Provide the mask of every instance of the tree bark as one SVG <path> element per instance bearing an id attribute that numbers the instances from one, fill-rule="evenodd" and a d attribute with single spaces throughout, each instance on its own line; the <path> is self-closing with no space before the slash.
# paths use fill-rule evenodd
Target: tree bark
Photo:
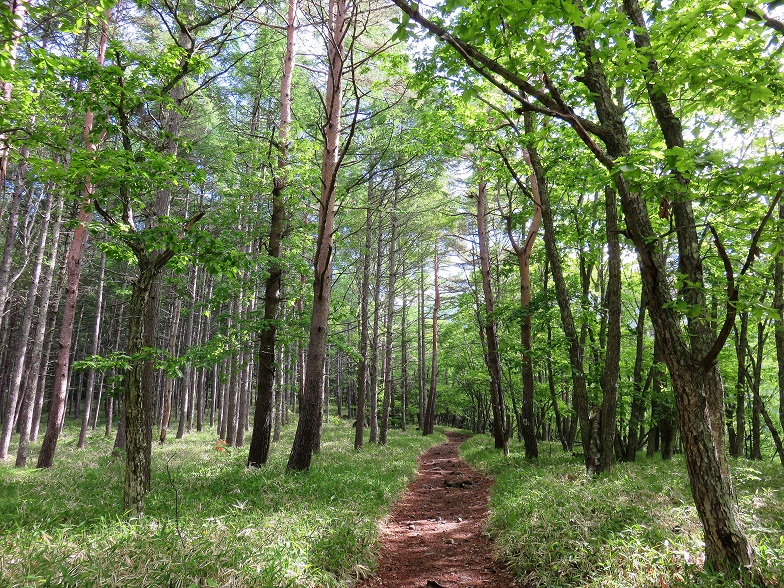
<path id="1" fill-rule="evenodd" d="M 436 393 L 437 389 L 438 361 L 438 315 L 440 308 L 439 267 L 438 243 L 436 243 L 434 266 L 434 300 L 432 324 L 432 355 L 431 362 L 430 383 L 422 430 L 423 435 L 429 435 L 434 432 L 435 410 Z"/>
<path id="2" fill-rule="evenodd" d="M 48 324 L 48 314 L 53 286 L 53 282 L 59 249 L 64 201 L 63 196 L 58 194 L 57 198 L 55 222 L 52 229 L 52 240 L 50 258 L 46 263 L 38 311 L 38 320 L 34 334 L 30 364 L 19 418 L 21 420 L 19 445 L 17 451 L 15 467 L 24 467 L 27 461 L 30 441 L 35 414 L 35 403 L 37 388 L 37 384 L 41 371 L 45 337 Z"/>
<path id="3" fill-rule="evenodd" d="M 80 209 L 76 219 L 78 223 L 73 236 L 66 264 L 67 270 L 67 279 L 65 305 L 60 331 L 56 369 L 47 428 L 37 463 L 38 469 L 51 467 L 60 433 L 64 422 L 66 398 L 70 368 L 70 355 L 82 260 L 88 236 L 87 225 L 92 216 L 89 211 L 94 189 L 88 176 L 85 180 Z M 108 43 L 109 23 L 112 15 L 107 11 L 101 30 L 97 60 L 98 66 L 103 66 Z M 94 152 L 98 149 L 91 136 L 95 115 L 89 110 L 85 113 L 83 131 L 86 152 Z"/>
<path id="4" fill-rule="evenodd" d="M 606 235 L 608 246 L 608 278 L 605 301 L 608 315 L 605 355 L 601 381 L 603 394 L 601 410 L 599 471 L 610 473 L 614 461 L 615 439 L 617 424 L 617 407 L 618 383 L 620 371 L 621 323 L 621 251 L 619 239 L 617 212 L 617 194 L 611 187 L 605 187 Z"/>
<path id="5" fill-rule="evenodd" d="M 91 356 L 97 356 L 99 349 L 101 332 L 104 280 L 106 257 L 105 252 L 101 252 L 98 281 L 96 293 L 95 319 L 91 347 Z M 77 446 L 80 449 L 84 448 L 92 409 L 96 373 L 94 369 L 90 368 L 88 374 L 88 380 L 85 398 L 85 404 L 83 412 L 80 433 Z"/>
<path id="6" fill-rule="evenodd" d="M 508 454 L 508 435 L 505 404 L 503 395 L 500 357 L 495 316 L 495 306 L 490 273 L 489 237 L 486 221 L 487 211 L 487 183 L 480 179 L 476 196 L 476 211 L 481 278 L 484 301 L 484 315 L 480 320 L 480 328 L 484 328 L 487 349 L 485 359 L 490 377 L 491 391 L 491 403 L 493 415 L 493 433 L 495 449 L 503 449 L 505 455 Z"/>
<path id="7" fill-rule="evenodd" d="M 633 387 L 629 421 L 628 426 L 627 444 L 624 460 L 630 462 L 635 460 L 638 449 L 640 425 L 643 421 L 645 412 L 645 397 L 643 377 L 643 367 L 645 332 L 645 321 L 647 302 L 644 288 L 641 293 L 640 304 L 637 320 L 636 331 L 636 345 L 635 360 L 633 372 Z"/>
<path id="8" fill-rule="evenodd" d="M 369 181 L 368 192 L 368 201 L 366 211 L 362 274 L 360 290 L 359 359 L 357 374 L 357 398 L 356 423 L 354 445 L 355 450 L 361 449 L 364 443 L 365 415 L 365 403 L 368 393 L 368 360 L 370 275 L 370 267 L 371 261 L 370 250 L 372 239 L 372 210 L 370 200 L 371 187 Z"/>
<path id="9" fill-rule="evenodd" d="M 775 257 L 774 278 L 774 298 L 773 305 L 776 311 L 776 318 L 774 322 L 774 335 L 777 363 L 779 401 L 778 408 L 779 424 L 784 432 L 784 247 L 777 252 Z M 784 204 L 779 204 L 779 220 L 784 222 Z M 784 231 L 778 231 L 779 239 L 784 239 Z M 784 225 L 781 221 L 778 226 Z"/>
<path id="10" fill-rule="evenodd" d="M 534 459 L 538 457 L 538 445 L 534 429 L 534 393 L 535 389 L 532 357 L 530 304 L 531 298 L 530 259 L 542 219 L 542 209 L 538 185 L 535 173 L 530 173 L 530 182 L 534 208 L 531 222 L 523 244 L 517 242 L 512 230 L 512 215 L 511 206 L 506 219 L 506 232 L 517 258 L 520 283 L 520 305 L 522 313 L 520 328 L 520 339 L 522 351 L 521 373 L 523 388 L 522 408 L 519 429 L 523 440 L 527 459 Z M 529 112 L 525 114 L 525 133 L 533 133 L 533 120 Z M 529 167 L 531 163 L 528 151 L 524 151 L 524 157 Z M 556 402 L 555 407 L 560 430 L 560 416 Z M 509 162 L 504 158 L 505 162 L 512 172 Z"/>
<path id="11" fill-rule="evenodd" d="M 393 379 L 393 350 L 392 345 L 393 335 L 396 277 L 397 220 L 396 211 L 398 202 L 399 179 L 395 173 L 395 183 L 394 194 L 390 216 L 388 270 L 386 296 L 385 329 L 384 392 L 379 440 L 380 445 L 386 445 L 388 432 L 391 402 L 394 390 Z"/>
<path id="12" fill-rule="evenodd" d="M 325 139 L 322 161 L 318 230 L 314 266 L 315 273 L 313 287 L 314 291 L 304 388 L 299 422 L 287 466 L 287 470 L 308 470 L 321 424 L 323 395 L 323 376 L 326 348 L 326 339 L 332 283 L 333 236 L 337 177 L 341 162 L 340 139 L 343 84 L 343 68 L 345 61 L 345 38 L 350 26 L 349 14 L 346 0 L 329 0 L 327 18 L 328 34 L 327 42 L 328 70 L 325 101 L 326 113 L 326 123 L 322 133 Z"/>
<path id="13" fill-rule="evenodd" d="M 267 253 L 271 261 L 268 277 L 265 284 L 264 307 L 264 325 L 259 338 L 257 369 L 257 394 L 255 406 L 253 429 L 249 451 L 248 466 L 264 465 L 268 460 L 275 408 L 275 387 L 277 366 L 276 361 L 277 332 L 281 293 L 282 268 L 279 262 L 286 223 L 285 214 L 285 194 L 287 178 L 289 130 L 291 121 L 291 91 L 296 55 L 295 43 L 297 0 L 289 0 L 286 22 L 286 47 L 283 59 L 283 72 L 280 91 L 280 114 L 278 132 L 279 153 L 277 162 L 278 174 L 273 180 L 271 217 Z"/>

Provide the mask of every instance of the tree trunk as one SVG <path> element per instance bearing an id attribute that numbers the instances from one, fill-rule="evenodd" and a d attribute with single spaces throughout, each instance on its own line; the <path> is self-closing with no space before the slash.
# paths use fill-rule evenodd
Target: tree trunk
<path id="1" fill-rule="evenodd" d="M 530 259 L 542 219 L 542 210 L 538 184 L 535 173 L 531 173 L 530 179 L 534 210 L 524 243 L 520 244 L 515 238 L 512 229 L 512 207 L 506 217 L 506 232 L 517 258 L 520 283 L 520 305 L 522 313 L 520 328 L 520 339 L 522 351 L 521 373 L 523 388 L 522 408 L 520 417 L 519 430 L 523 440 L 527 459 L 534 459 L 538 457 L 538 446 L 534 428 L 534 390 L 535 392 L 533 365 L 531 354 L 531 328 L 530 305 L 531 300 Z M 530 113 L 525 113 L 525 133 L 533 133 L 533 120 Z M 526 162 L 531 167 L 529 151 L 523 151 Z M 556 402 L 555 408 L 560 430 L 560 416 Z M 508 161 L 504 158 L 506 165 L 513 171 Z"/>
<path id="2" fill-rule="evenodd" d="M 619 238 L 617 207 L 617 193 L 612 189 L 606 186 L 605 191 L 606 223 L 606 235 L 608 246 L 608 278 L 605 301 L 608 320 L 604 363 L 601 381 L 603 394 L 601 410 L 599 471 L 610 473 L 614 461 L 615 439 L 617 423 L 617 402 L 620 367 L 621 325 L 621 253 Z"/>
<path id="3" fill-rule="evenodd" d="M 424 326 L 425 319 L 424 308 L 424 259 L 420 266 L 417 294 L 417 373 L 418 395 L 418 427 L 423 431 L 425 410 L 425 343 Z"/>
<path id="4" fill-rule="evenodd" d="M 12 195 L 11 205 L 8 214 L 4 247 L 2 257 L 0 261 L 0 330 L 3 326 L 3 319 L 11 285 L 11 263 L 17 232 L 22 196 L 24 192 L 21 185 L 17 182 Z M 23 26 L 28 4 L 22 0 L 8 0 L 8 12 L 10 17 L 10 39 L 4 41 L 4 48 L 7 52 L 5 59 L 5 67 L 11 70 L 15 69 L 18 46 L 24 31 Z M 8 138 L 4 133 L 0 133 L 0 186 L 5 190 L 8 163 L 10 152 Z M 0 86 L 2 90 L 0 101 L 7 104 L 11 101 L 13 88 L 11 82 L 4 80 L 0 80 Z M 20 163 L 22 167 L 27 163 Z"/>
<path id="5" fill-rule="evenodd" d="M 104 278 L 106 257 L 103 251 L 101 255 L 97 288 L 95 312 L 95 320 L 91 348 L 91 356 L 95 356 L 98 354 L 100 341 L 102 317 L 101 313 L 103 301 Z M 87 388 L 85 396 L 85 403 L 79 438 L 77 446 L 80 449 L 84 448 L 86 440 L 87 431 L 92 410 L 92 403 L 94 394 L 95 378 L 96 374 L 94 369 L 90 368 L 88 372 L 88 379 Z"/>
<path id="6" fill-rule="evenodd" d="M 150 487 L 151 452 L 152 436 L 152 392 L 143 382 L 146 362 L 138 359 L 132 360 L 129 371 L 126 373 L 123 400 L 126 442 L 126 466 L 124 490 L 124 510 L 134 517 L 141 517 L 144 512 L 144 499 Z M 127 353 L 132 359 L 145 348 L 145 325 L 149 310 L 151 288 L 156 273 L 150 262 L 145 263 L 139 259 L 139 275 L 132 283 L 130 306 Z"/>
<path id="7" fill-rule="evenodd" d="M 476 196 L 478 239 L 481 277 L 485 311 L 484 315 L 480 320 L 480 325 L 483 325 L 487 347 L 485 359 L 490 377 L 491 389 L 491 403 L 493 415 L 493 433 L 495 448 L 504 450 L 504 455 L 508 454 L 508 435 L 505 404 L 503 395 L 500 356 L 495 318 L 495 307 L 490 274 L 489 237 L 486 224 L 487 208 L 487 187 L 484 181 L 480 180 Z"/>
<path id="8" fill-rule="evenodd" d="M 5 398 L 5 408 L 2 431 L 0 438 L 0 462 L 6 459 L 14 428 L 17 424 L 17 411 L 20 393 L 22 389 L 22 380 L 25 370 L 30 333 L 41 274 L 53 203 L 53 195 L 47 197 L 42 217 L 40 233 L 36 250 L 36 257 L 33 263 L 32 272 L 27 292 L 26 302 L 18 332 L 18 344 L 14 358 L 10 381 Z M 26 185 L 26 173 L 27 167 L 26 163 L 20 163 L 16 176 L 17 189 Z M 27 149 L 22 148 L 22 157 L 28 157 Z M 22 405 L 25 399 L 30 394 L 23 394 Z"/>
<path id="9" fill-rule="evenodd" d="M 195 371 L 193 366 L 190 362 L 185 366 L 182 381 L 181 406 L 177 431 L 176 438 L 181 439 L 185 433 L 190 431 L 189 421 L 192 421 L 192 414 L 191 407 L 193 398 L 195 393 L 194 386 L 195 381 L 194 374 Z M 184 333 L 183 352 L 186 353 L 192 347 L 195 316 L 195 311 L 196 295 L 198 280 L 198 264 L 193 269 L 193 275 L 191 279 L 190 309 Z M 176 310 L 178 315 L 181 308 L 181 300 L 178 298 Z M 179 325 L 179 315 L 174 319 Z"/>
<path id="10" fill-rule="evenodd" d="M 409 384 L 408 377 L 408 349 L 406 337 L 407 335 L 407 305 L 408 299 L 404 292 L 401 314 L 401 408 L 401 430 L 405 432 L 407 425 L 408 401 L 408 388 Z"/>
<path id="11" fill-rule="evenodd" d="M 784 432 L 784 249 L 780 249 L 777 253 L 775 258 L 774 279 L 774 298 L 773 305 L 776 311 L 776 318 L 774 322 L 774 335 L 776 351 L 778 380 L 779 402 L 778 408 L 779 424 Z M 779 204 L 779 220 L 784 222 L 784 204 Z M 778 231 L 779 239 L 784 239 L 784 231 Z"/>
<path id="12" fill-rule="evenodd" d="M 272 213 L 267 251 L 271 262 L 265 287 L 264 304 L 264 327 L 260 332 L 257 371 L 258 387 L 255 408 L 253 429 L 248 458 L 248 466 L 264 465 L 268 458 L 275 409 L 276 351 L 277 326 L 281 296 L 281 285 L 282 269 L 279 260 L 285 228 L 285 191 L 287 183 L 286 170 L 288 163 L 288 136 L 291 119 L 291 89 L 296 56 L 295 39 L 296 25 L 295 20 L 298 0 L 288 0 L 286 49 L 283 60 L 283 73 L 280 92 L 280 117 L 278 130 L 279 154 L 277 163 L 278 175 L 273 181 L 272 198 Z"/>
<path id="13" fill-rule="evenodd" d="M 48 468 L 52 465 L 58 439 L 63 425 L 70 367 L 70 354 L 81 268 L 81 263 L 88 237 L 87 224 L 91 219 L 90 206 L 94 189 L 88 176 L 85 180 L 80 209 L 77 218 L 77 226 L 74 232 L 66 264 L 67 270 L 67 280 L 65 306 L 61 324 L 57 364 L 52 394 L 52 403 L 48 419 L 48 425 L 37 463 L 37 468 Z M 108 42 L 110 12 L 107 11 L 101 30 L 97 60 L 99 67 L 103 66 Z M 93 128 L 94 114 L 88 109 L 84 118 L 83 132 L 86 152 L 95 152 L 98 148 L 90 136 Z"/>
<path id="14" fill-rule="evenodd" d="M 172 401 L 175 383 L 175 379 L 166 374 L 164 378 L 163 403 L 159 435 L 159 443 L 163 444 L 165 443 L 171 416 L 172 408 Z M 172 357 L 176 355 L 177 343 L 179 329 L 182 300 L 178 298 L 172 311 L 169 328 L 167 352 Z"/>
<path id="15" fill-rule="evenodd" d="M 640 425 L 643 421 L 645 412 L 645 398 L 643 378 L 643 367 L 645 332 L 645 319 L 647 303 L 644 289 L 642 289 L 636 327 L 636 345 L 635 360 L 633 372 L 633 386 L 632 397 L 628 427 L 627 445 L 624 460 L 630 462 L 635 460 L 638 449 Z"/>
<path id="16" fill-rule="evenodd" d="M 599 465 L 598 457 L 595 453 L 591 441 L 587 390 L 583 364 L 583 351 L 575 326 L 571 308 L 571 300 L 563 274 L 558 244 L 556 240 L 553 215 L 549 195 L 549 189 L 542 164 L 536 149 L 529 147 L 529 157 L 538 188 L 542 211 L 542 221 L 544 229 L 544 241 L 546 254 L 553 279 L 564 333 L 569 344 L 569 359 L 571 369 L 574 407 L 579 425 L 586 469 L 590 474 L 594 473 Z"/>
<path id="17" fill-rule="evenodd" d="M 370 431 L 369 438 L 369 443 L 378 443 L 378 365 L 380 338 L 381 302 L 380 298 L 383 263 L 383 214 L 379 212 L 375 258 L 376 265 L 374 275 L 373 298 L 373 328 L 369 354 L 370 355 L 369 364 L 369 427 Z M 381 208 L 381 202 L 378 202 L 378 207 Z"/>
<path id="18" fill-rule="evenodd" d="M 309 468 L 321 424 L 323 393 L 323 375 L 332 281 L 333 237 L 337 177 L 342 157 L 339 147 L 343 82 L 343 66 L 345 62 L 345 39 L 350 23 L 346 0 L 328 0 L 328 37 L 327 41 L 328 67 L 325 102 L 326 112 L 326 123 L 322 133 L 325 139 L 322 159 L 321 184 L 318 229 L 314 266 L 314 295 L 309 336 L 308 354 L 302 402 L 297 430 L 287 466 L 288 470 L 305 470 Z"/>
<path id="19" fill-rule="evenodd" d="M 422 430 L 423 435 L 429 435 L 433 433 L 434 429 L 438 366 L 438 314 L 440 307 L 439 272 L 438 243 L 436 243 L 435 259 L 434 264 L 434 300 L 432 324 L 432 353 L 430 379 L 430 384 Z"/>
<path id="20" fill-rule="evenodd" d="M 393 350 L 392 343 L 393 335 L 396 277 L 397 220 L 396 211 L 398 203 L 399 179 L 395 173 L 395 182 L 394 195 L 390 215 L 388 273 L 386 295 L 385 332 L 384 390 L 379 442 L 382 445 L 386 445 L 389 422 L 391 402 L 394 390 L 393 379 Z"/>
<path id="21" fill-rule="evenodd" d="M 38 320 L 34 334 L 30 365 L 20 413 L 20 439 L 15 463 L 16 467 L 25 467 L 28 458 L 29 444 L 34 422 L 35 412 L 35 401 L 39 376 L 42 371 L 42 359 L 45 337 L 48 324 L 48 314 L 52 291 L 52 287 L 58 255 L 62 221 L 64 201 L 62 195 L 57 195 L 56 216 L 52 231 L 52 239 L 50 259 L 46 263 L 38 311 Z"/>
<path id="22" fill-rule="evenodd" d="M 734 459 L 745 455 L 746 425 L 746 412 L 747 372 L 746 356 L 748 347 L 748 312 L 741 312 L 740 317 L 740 328 L 736 330 L 736 339 L 735 343 L 737 362 L 735 421 L 736 426 L 733 444 L 731 442 L 730 453 Z"/>
<path id="23" fill-rule="evenodd" d="M 369 322 L 370 270 L 371 259 L 370 250 L 372 239 L 372 210 L 369 198 L 367 204 L 365 225 L 364 248 L 360 297 L 359 356 L 359 361 L 357 373 L 357 399 L 356 424 L 354 446 L 355 450 L 361 449 L 364 441 L 365 415 L 365 403 L 368 393 L 368 356 Z M 371 188 L 369 182 L 368 193 L 369 197 Z"/>

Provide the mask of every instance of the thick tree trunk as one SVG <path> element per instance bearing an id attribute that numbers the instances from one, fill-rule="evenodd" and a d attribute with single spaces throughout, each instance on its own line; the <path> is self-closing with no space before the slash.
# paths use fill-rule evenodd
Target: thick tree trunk
<path id="1" fill-rule="evenodd" d="M 145 507 L 144 501 L 150 485 L 151 450 L 152 438 L 152 392 L 143 382 L 145 362 L 137 358 L 132 359 L 130 369 L 126 374 L 123 398 L 126 444 L 126 466 L 124 490 L 124 510 L 133 517 L 142 517 Z M 145 335 L 145 325 L 149 310 L 151 288 L 156 273 L 148 260 L 146 264 L 139 260 L 140 275 L 132 282 L 127 352 L 131 359 L 141 353 L 146 344 Z"/>
<path id="2" fill-rule="evenodd" d="M 326 123 L 323 133 L 325 138 L 322 161 L 321 186 L 318 229 L 314 266 L 314 295 L 309 336 L 308 354 L 302 402 L 297 430 L 287 466 L 288 470 L 305 470 L 309 468 L 321 424 L 323 395 L 323 376 L 332 281 L 333 239 L 336 187 L 341 155 L 339 146 L 343 84 L 343 66 L 345 62 L 345 39 L 350 23 L 346 0 L 329 0 L 327 52 L 329 62 L 325 97 Z"/>

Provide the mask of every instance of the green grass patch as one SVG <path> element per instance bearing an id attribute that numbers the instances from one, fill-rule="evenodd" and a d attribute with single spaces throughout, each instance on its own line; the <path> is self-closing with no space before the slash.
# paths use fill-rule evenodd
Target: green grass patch
<path id="1" fill-rule="evenodd" d="M 691 495 L 684 461 L 681 455 L 668 462 L 638 456 L 638 462 L 616 464 L 611 475 L 589 479 L 580 460 L 546 444 L 539 448 L 544 455 L 535 463 L 527 462 L 521 445 L 513 443 L 508 459 L 492 448 L 492 441 L 478 435 L 462 445 L 461 450 L 466 461 L 496 478 L 491 500 L 491 517 L 489 528 L 501 558 L 509 562 L 518 578 L 532 586 L 563 587 L 716 587 L 743 586 L 741 582 L 704 571 L 702 532 Z M 778 462 L 753 462 L 741 460 L 733 463 L 734 484 L 744 524 L 757 550 L 758 565 L 770 586 L 780 586 L 784 578 L 784 471 Z"/>
<path id="2" fill-rule="evenodd" d="M 285 469 L 294 429 L 285 430 L 282 441 L 273 447 L 269 465 L 258 469 L 246 469 L 247 448 L 217 451 L 214 433 L 193 434 L 163 446 L 154 444 L 152 483 L 145 519 L 128 521 L 121 516 L 124 460 L 111 458 L 112 439 L 92 435 L 85 451 L 75 449 L 75 424 L 65 429 L 53 469 L 39 470 L 0 466 L 0 587 L 66 586 L 203 587 L 338 587 L 367 572 L 375 563 L 377 526 L 416 471 L 416 458 L 427 448 L 446 439 L 441 433 L 425 438 L 415 432 L 390 431 L 388 446 L 367 445 L 360 453 L 353 450 L 353 430 L 350 424 L 333 418 L 324 430 L 322 448 L 308 473 L 286 474 Z"/>

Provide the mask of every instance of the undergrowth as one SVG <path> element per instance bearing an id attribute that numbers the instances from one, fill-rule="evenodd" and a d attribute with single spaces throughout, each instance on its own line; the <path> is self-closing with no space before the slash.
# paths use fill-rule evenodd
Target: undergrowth
<path id="1" fill-rule="evenodd" d="M 691 495 L 683 456 L 667 461 L 639 456 L 637 462 L 616 464 L 612 474 L 588 479 L 581 460 L 561 451 L 560 447 L 540 447 L 541 458 L 536 462 L 526 461 L 522 446 L 513 442 L 508 459 L 494 449 L 487 437 L 477 436 L 460 446 L 463 456 L 474 466 L 495 477 L 489 527 L 499 553 L 526 586 L 619 588 L 624 587 L 742 587 L 744 582 L 705 570 L 701 529 Z M 757 550 L 757 564 L 768 586 L 782 586 L 784 581 L 784 472 L 778 462 L 753 462 L 741 460 L 732 463 L 733 480 L 743 523 Z"/>
<path id="2" fill-rule="evenodd" d="M 155 444 L 153 451 L 152 489 L 147 501 L 147 514 L 142 520 L 127 520 L 122 513 L 124 460 L 111 458 L 112 439 L 91 435 L 86 450 L 76 450 L 77 428 L 65 428 L 53 469 L 46 470 L 22 469 L 0 465 L 0 587 L 66 586 L 203 587 L 338 587 L 366 574 L 374 564 L 378 520 L 386 514 L 416 470 L 416 457 L 431 445 L 446 440 L 440 432 L 427 438 L 413 432 L 390 431 L 387 447 L 367 444 L 361 452 L 353 451 L 353 430 L 349 424 L 332 419 L 325 427 L 321 452 L 315 456 L 309 473 L 286 474 L 285 468 L 294 428 L 285 432 L 281 442 L 273 446 L 270 463 L 259 469 L 246 469 L 247 449 L 224 448 L 211 433 L 195 433 L 163 446 Z"/>

